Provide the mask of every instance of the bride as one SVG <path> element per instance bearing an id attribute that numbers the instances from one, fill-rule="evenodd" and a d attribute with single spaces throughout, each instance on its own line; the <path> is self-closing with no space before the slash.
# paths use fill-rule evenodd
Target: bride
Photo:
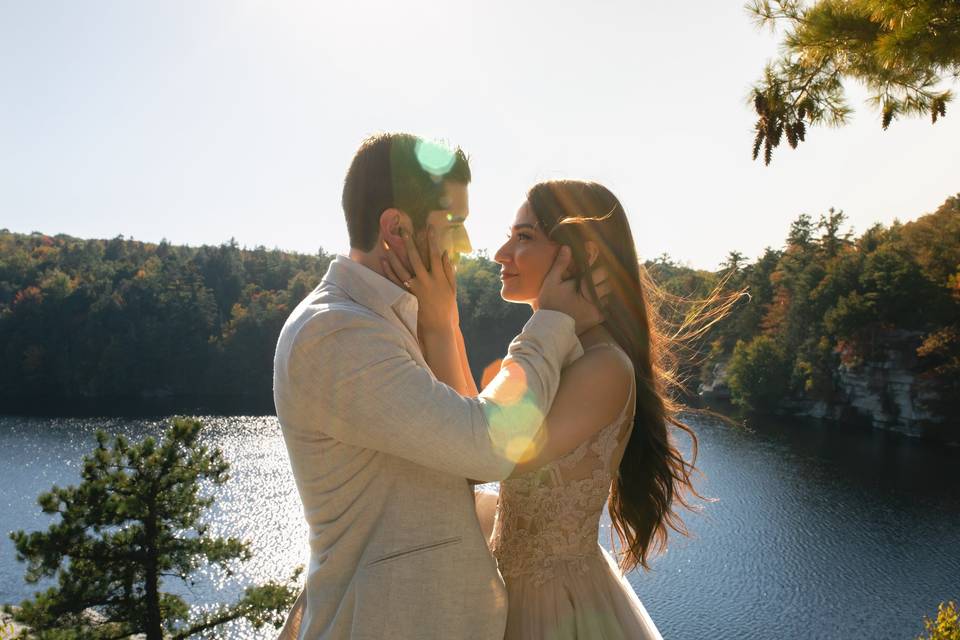
<path id="1" fill-rule="evenodd" d="M 587 299 L 599 303 L 604 321 L 580 334 L 584 355 L 566 368 L 540 437 L 518 456 L 518 464 L 533 458 L 554 461 L 501 482 L 490 542 L 508 593 L 507 639 L 571 638 L 660 639 L 661 635 L 623 574 L 637 567 L 648 569 L 650 555 L 666 547 L 668 528 L 685 531 L 674 505 L 686 505 L 694 466 L 685 460 L 667 433 L 670 424 L 689 433 L 696 446 L 696 437 L 679 419 L 667 392 L 670 373 L 664 361 L 667 343 L 656 331 L 654 314 L 647 301 L 649 286 L 639 262 L 624 209 L 609 189 L 592 182 L 556 181 L 535 184 L 517 213 L 506 242 L 497 252 L 494 260 L 501 265 L 502 299 L 538 308 L 538 290 L 562 246 L 572 252 L 569 275 Z M 412 277 L 392 255 L 386 272 L 396 283 L 411 289 L 423 307 L 444 298 L 410 285 Z M 619 564 L 598 543 L 601 513 L 606 503 L 619 545 Z M 465 359 L 463 348 L 452 341 L 448 354 L 426 353 L 428 364 L 457 353 Z M 607 277 L 600 287 L 595 284 L 596 273 Z M 464 385 L 462 380 L 442 380 L 455 387 Z"/>

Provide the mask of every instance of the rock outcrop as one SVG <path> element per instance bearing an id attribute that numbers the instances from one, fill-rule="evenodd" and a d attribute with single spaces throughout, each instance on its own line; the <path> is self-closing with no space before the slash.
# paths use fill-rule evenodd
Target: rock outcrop
<path id="1" fill-rule="evenodd" d="M 914 332 L 896 332 L 887 336 L 881 349 L 877 350 L 870 360 L 838 365 L 834 377 L 835 393 L 830 402 L 809 398 L 791 398 L 782 403 L 780 414 L 865 424 L 915 437 L 926 437 L 955 442 L 960 440 L 960 425 L 957 418 L 944 413 L 944 407 L 948 404 L 945 390 L 934 380 L 919 373 L 916 350 L 921 334 Z M 728 362 L 721 362 L 714 366 L 709 377 L 699 388 L 704 400 L 728 400 L 732 397 L 727 382 Z"/>

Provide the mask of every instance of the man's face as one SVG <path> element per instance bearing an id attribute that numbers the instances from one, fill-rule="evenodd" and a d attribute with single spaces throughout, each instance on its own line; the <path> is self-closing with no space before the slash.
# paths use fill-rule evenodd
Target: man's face
<path id="1" fill-rule="evenodd" d="M 473 249 L 465 228 L 465 221 L 469 215 L 468 196 L 468 185 L 451 182 L 446 182 L 445 187 L 445 194 L 442 202 L 443 208 L 432 211 L 428 214 L 423 232 L 417 234 L 417 245 L 425 264 L 428 264 L 428 247 L 426 239 L 426 229 L 432 227 L 434 230 L 439 252 L 447 251 L 452 263 L 457 264 L 462 254 L 471 253 Z"/>

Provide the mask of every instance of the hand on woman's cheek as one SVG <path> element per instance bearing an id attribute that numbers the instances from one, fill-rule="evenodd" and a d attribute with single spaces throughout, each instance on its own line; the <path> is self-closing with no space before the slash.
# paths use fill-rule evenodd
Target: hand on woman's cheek
<path id="1" fill-rule="evenodd" d="M 559 253 L 560 245 L 541 245 L 538 249 L 537 263 L 536 267 L 539 273 L 536 295 L 537 297 L 546 277 L 553 265 Z"/>
<path id="2" fill-rule="evenodd" d="M 543 274 L 544 279 L 555 261 L 556 261 L 560 249 L 560 245 L 550 245 L 549 250 L 548 248 L 549 261 L 547 261 L 547 267 Z M 566 278 L 566 269 L 562 277 Z"/>

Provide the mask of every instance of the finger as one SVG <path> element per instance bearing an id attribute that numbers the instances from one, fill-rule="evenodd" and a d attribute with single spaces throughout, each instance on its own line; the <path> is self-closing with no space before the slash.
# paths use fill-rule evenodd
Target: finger
<path id="1" fill-rule="evenodd" d="M 413 270 L 413 275 L 417 277 L 426 278 L 427 270 L 422 261 L 418 250 L 413 239 L 413 234 L 405 230 L 402 230 L 402 238 L 406 246 L 409 261 Z"/>
<path id="2" fill-rule="evenodd" d="M 408 281 L 412 279 L 411 275 L 404 266 L 394 251 L 388 251 L 386 253 L 386 257 L 395 275 L 401 279 L 401 281 Z"/>
<path id="3" fill-rule="evenodd" d="M 593 275 L 589 283 L 598 296 L 604 295 L 610 292 L 611 284 L 611 280 L 607 278 L 605 273 L 598 275 Z M 585 276 L 581 281 L 581 285 L 584 290 L 588 289 Z"/>
<path id="4" fill-rule="evenodd" d="M 432 271 L 434 265 L 442 264 L 441 256 L 436 238 L 436 231 L 431 225 L 428 229 L 428 245 L 430 261 L 430 265 L 429 266 Z"/>
<path id="5" fill-rule="evenodd" d="M 444 251 L 442 255 L 441 262 L 444 273 L 450 286 L 455 290 L 456 288 L 456 274 L 454 268 L 447 251 Z"/>
<path id="6" fill-rule="evenodd" d="M 403 282 L 400 277 L 396 275 L 386 258 L 381 258 L 381 262 L 384 273 L 385 276 L 395 284 L 400 287 L 404 287 Z"/>
<path id="7" fill-rule="evenodd" d="M 569 247 L 564 244 L 560 249 L 550 270 L 544 279 L 544 284 L 550 283 L 559 284 L 562 280 L 562 275 L 569 264 L 571 257 L 571 251 Z"/>
<path id="8" fill-rule="evenodd" d="M 605 280 L 595 286 L 595 289 L 597 296 L 601 301 L 610 295 L 612 291 L 611 283 L 607 280 Z"/>
<path id="9" fill-rule="evenodd" d="M 607 270 L 603 267 L 598 267 L 592 271 L 592 278 L 594 286 L 598 286 L 607 279 Z"/>

